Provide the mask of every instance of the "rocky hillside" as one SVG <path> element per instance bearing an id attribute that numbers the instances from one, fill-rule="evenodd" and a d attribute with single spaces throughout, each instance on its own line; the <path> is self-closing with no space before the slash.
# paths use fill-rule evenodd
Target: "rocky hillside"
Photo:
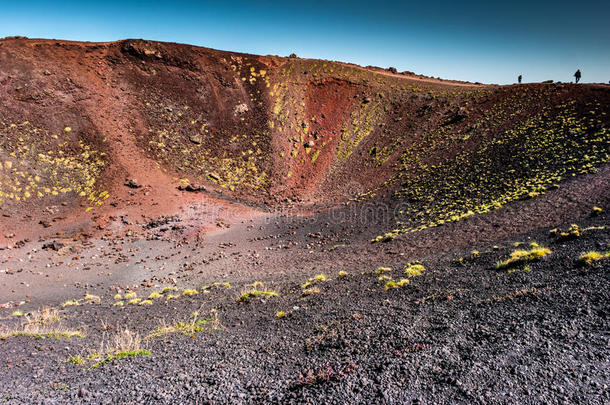
<path id="1" fill-rule="evenodd" d="M 319 60 L 240 54 L 184 45 L 135 40 L 106 43 L 89 43 L 13 38 L 0 40 L 0 206 L 4 215 L 2 239 L 20 233 L 23 223 L 40 222 L 41 230 L 92 229 L 109 216 L 126 213 L 168 214 L 202 196 L 257 206 L 294 202 L 301 205 L 346 203 L 376 198 L 399 206 L 402 217 L 393 233 L 417 230 L 492 210 L 519 198 L 532 198 L 560 185 L 564 178 L 591 172 L 608 160 L 610 147 L 609 85 L 538 84 L 517 86 L 490 86 L 437 80 L 405 73 Z"/>

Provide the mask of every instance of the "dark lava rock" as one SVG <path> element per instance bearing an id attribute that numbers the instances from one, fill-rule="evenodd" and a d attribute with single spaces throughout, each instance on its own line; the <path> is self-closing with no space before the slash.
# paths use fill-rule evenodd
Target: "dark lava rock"
<path id="1" fill-rule="evenodd" d="M 130 179 L 126 181 L 125 186 L 126 186 L 133 189 L 137 189 L 143 187 L 134 179 Z"/>
<path id="2" fill-rule="evenodd" d="M 51 242 L 50 242 L 43 244 L 42 249 L 50 249 L 56 251 L 58 251 L 62 248 L 66 246 L 65 243 L 58 241 L 53 241 Z"/>

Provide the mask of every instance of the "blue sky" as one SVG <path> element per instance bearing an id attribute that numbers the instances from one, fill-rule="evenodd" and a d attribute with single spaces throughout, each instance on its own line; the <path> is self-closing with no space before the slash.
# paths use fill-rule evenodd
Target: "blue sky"
<path id="1" fill-rule="evenodd" d="M 610 75 L 610 2 L 584 0 L 573 2 L 559 1 L 423 1 L 298 1 L 181 1 L 37 1 L 0 0 L 0 36 L 22 35 L 34 38 L 51 38 L 96 41 L 108 41 L 129 38 L 137 38 L 186 43 L 227 50 L 263 54 L 287 55 L 293 52 L 299 56 L 352 62 L 364 65 L 390 66 L 431 76 L 489 83 L 511 83 L 522 73 L 525 82 L 546 80 L 569 81 L 577 68 L 581 69 L 584 82 L 609 82 Z"/>

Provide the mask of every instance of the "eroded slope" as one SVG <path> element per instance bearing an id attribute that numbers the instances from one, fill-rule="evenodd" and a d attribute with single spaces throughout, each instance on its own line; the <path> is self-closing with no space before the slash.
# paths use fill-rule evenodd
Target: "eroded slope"
<path id="1" fill-rule="evenodd" d="M 558 187 L 564 178 L 594 171 L 609 159 L 610 139 L 608 110 L 610 89 L 603 85 L 541 84 L 503 87 L 441 81 L 325 61 L 239 54 L 183 45 L 134 40 L 100 44 L 42 40 L 8 39 L 0 44 L 0 158 L 1 162 L 0 203 L 5 216 L 3 234 L 13 234 L 30 221 L 85 230 L 112 215 L 157 215 L 175 213 L 184 205 L 196 201 L 212 204 L 216 196 L 246 203 L 274 205 L 288 198 L 306 205 L 370 200 L 401 206 L 396 231 L 405 232 L 434 226 L 498 208 L 508 202 Z M 176 189 L 187 184 L 204 185 L 206 192 L 196 196 Z M 39 216 L 41 210 L 51 210 L 50 218 Z M 124 186 L 134 178 L 136 189 Z"/>

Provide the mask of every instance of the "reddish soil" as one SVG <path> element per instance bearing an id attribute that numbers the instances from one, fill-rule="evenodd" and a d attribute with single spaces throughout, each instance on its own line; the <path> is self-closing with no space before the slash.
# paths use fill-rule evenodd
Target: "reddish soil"
<path id="1" fill-rule="evenodd" d="M 457 106 L 467 104 L 468 117 L 455 125 L 458 132 L 467 132 L 482 117 L 524 88 L 537 92 L 553 89 L 551 98 L 529 103 L 520 114 L 524 119 L 549 104 L 572 98 L 583 101 L 608 98 L 607 86 L 505 87 L 501 89 L 392 73 L 374 68 L 367 69 L 340 63 L 239 54 L 189 46 L 136 40 L 107 43 L 87 43 L 46 40 L 4 39 L 0 47 L 0 82 L 2 121 L 6 126 L 28 122 L 35 130 L 49 134 L 65 133 L 70 143 L 78 141 L 104 154 L 104 166 L 95 179 L 94 192 L 107 191 L 109 198 L 89 212 L 83 212 L 89 204 L 73 192 L 15 201 L 4 197 L 0 242 L 4 247 L 21 240 L 54 235 L 72 236 L 102 230 L 110 217 L 123 217 L 135 224 L 163 215 L 173 215 L 194 202 L 225 211 L 223 219 L 252 211 L 242 206 L 234 209 L 229 201 L 238 201 L 260 207 L 273 207 L 286 198 L 311 204 L 333 204 L 372 190 L 378 192 L 397 190 L 391 182 L 404 147 L 441 127 Z M 475 136 L 465 144 L 428 150 L 427 165 L 445 161 L 466 148 L 477 148 Z M 176 190 L 182 179 L 205 186 L 207 191 L 199 194 Z M 20 163 L 35 173 L 37 163 L 25 155 Z M 372 164 L 373 152 L 388 150 L 382 163 Z M 144 187 L 134 189 L 124 186 L 127 179 L 134 179 Z M 56 148 L 40 138 L 38 148 Z M 285 97 L 279 100 L 276 85 L 284 88 Z M 487 138 L 503 127 L 489 128 Z M 200 224 L 202 229 L 212 226 L 214 222 Z M 344 136 L 348 146 L 339 145 Z M 41 221 L 52 226 L 38 226 Z"/>

